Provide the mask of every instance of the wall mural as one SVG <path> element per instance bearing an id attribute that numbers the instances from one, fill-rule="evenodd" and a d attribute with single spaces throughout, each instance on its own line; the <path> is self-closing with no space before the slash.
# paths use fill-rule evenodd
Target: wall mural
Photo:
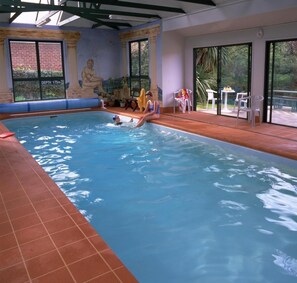
<path id="1" fill-rule="evenodd" d="M 92 59 L 88 59 L 86 65 L 83 69 L 83 70 L 81 74 L 82 80 L 82 87 L 85 94 L 91 93 L 92 94 L 94 93 L 94 89 L 96 89 L 98 93 L 99 94 L 104 93 L 102 94 L 106 93 L 102 86 L 102 78 L 98 77 L 94 69 L 94 60 Z"/>
<path id="2" fill-rule="evenodd" d="M 82 69 L 80 85 L 82 87 L 83 97 L 92 97 L 97 96 L 104 100 L 104 104 L 110 106 L 120 106 L 120 104 L 124 103 L 126 99 L 130 98 L 130 91 L 128 87 L 128 78 L 124 77 L 116 79 L 110 78 L 108 80 L 104 80 L 99 76 L 96 73 L 94 69 L 94 60 L 91 58 L 87 60 L 85 67 Z"/>

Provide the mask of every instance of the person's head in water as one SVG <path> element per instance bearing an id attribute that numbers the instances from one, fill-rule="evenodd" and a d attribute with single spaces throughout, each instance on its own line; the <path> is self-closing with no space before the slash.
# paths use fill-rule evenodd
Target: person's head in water
<path id="1" fill-rule="evenodd" d="M 115 115 L 113 118 L 114 124 L 117 125 L 121 125 L 122 123 L 120 119 L 119 115 Z"/>

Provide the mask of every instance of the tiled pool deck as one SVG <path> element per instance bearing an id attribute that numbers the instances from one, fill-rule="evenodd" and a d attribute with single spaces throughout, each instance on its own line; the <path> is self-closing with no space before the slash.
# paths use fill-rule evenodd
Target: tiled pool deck
<path id="1" fill-rule="evenodd" d="M 123 282 L 131 283 L 138 281 L 123 264 L 104 241 L 31 156 L 14 136 L 0 140 L 0 281 L 5 283 L 22 282 L 101 282 L 107 283 Z M 266 124 L 252 128 L 243 119 L 236 127 L 236 120 L 228 117 L 223 117 L 202 113 L 178 114 L 164 114 L 156 123 L 166 126 L 171 126 L 178 129 L 234 143 L 297 160 L 297 129 L 270 125 Z M 137 117 L 139 113 L 113 108 L 113 112 Z M 8 131 L 0 122 L 0 133 Z"/>

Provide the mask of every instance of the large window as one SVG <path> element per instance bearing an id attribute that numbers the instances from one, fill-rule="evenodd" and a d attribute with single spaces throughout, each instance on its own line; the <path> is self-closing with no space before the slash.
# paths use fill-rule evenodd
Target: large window
<path id="1" fill-rule="evenodd" d="M 237 115 L 237 102 L 238 93 L 243 93 L 247 95 L 250 93 L 251 63 L 251 44 L 240 44 L 238 45 L 198 48 L 194 50 L 195 79 L 194 83 L 195 87 L 195 100 L 196 110 L 222 115 L 233 116 Z M 215 98 L 211 98 L 209 94 L 209 89 L 213 90 L 215 94 Z"/>
<path id="2" fill-rule="evenodd" d="M 65 98 L 65 84 L 63 60 L 63 47 L 62 42 L 25 41 L 9 40 L 12 74 L 14 98 L 15 102 L 24 101 L 59 99 Z"/>
<path id="3" fill-rule="evenodd" d="M 265 88 L 266 100 L 265 100 L 267 107 L 265 107 L 264 117 L 267 119 L 267 122 L 277 124 L 297 127 L 297 40 L 292 40 L 288 41 L 276 41 L 267 43 L 267 56 L 266 83 Z"/>
<path id="4" fill-rule="evenodd" d="M 129 46 L 130 62 L 130 86 L 131 90 L 145 88 L 143 89 L 148 90 L 150 87 L 149 76 L 149 46 L 148 41 L 146 38 L 145 40 L 141 40 L 130 42 Z"/>

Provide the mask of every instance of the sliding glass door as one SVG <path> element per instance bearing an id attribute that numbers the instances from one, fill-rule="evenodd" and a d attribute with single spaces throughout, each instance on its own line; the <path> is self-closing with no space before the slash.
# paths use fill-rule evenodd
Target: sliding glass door
<path id="1" fill-rule="evenodd" d="M 238 102 L 237 97 L 238 93 L 244 93 L 248 94 L 250 92 L 251 62 L 251 44 L 242 44 L 238 45 L 201 48 L 194 49 L 195 67 L 195 79 L 194 83 L 195 87 L 195 99 L 196 110 L 220 115 L 235 116 L 237 115 L 236 107 Z M 213 98 L 211 93 L 215 96 Z"/>
<path id="2" fill-rule="evenodd" d="M 264 117 L 266 117 L 267 122 L 276 124 L 297 127 L 297 40 L 291 40 L 289 41 L 278 41 L 268 42 L 266 50 L 267 58 L 266 78 L 265 91 L 267 108 L 264 109 Z"/>

